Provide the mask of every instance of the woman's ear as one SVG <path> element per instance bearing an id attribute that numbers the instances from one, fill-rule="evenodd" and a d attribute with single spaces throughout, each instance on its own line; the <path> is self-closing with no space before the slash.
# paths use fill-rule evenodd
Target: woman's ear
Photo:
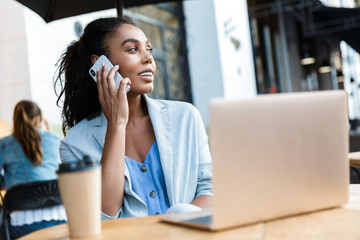
<path id="1" fill-rule="evenodd" d="M 91 61 L 93 65 L 99 58 L 100 57 L 96 55 L 92 55 L 91 57 Z"/>

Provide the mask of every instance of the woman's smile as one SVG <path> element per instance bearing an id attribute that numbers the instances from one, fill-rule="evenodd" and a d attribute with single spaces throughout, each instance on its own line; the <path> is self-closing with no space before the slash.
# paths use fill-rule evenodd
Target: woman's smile
<path id="1" fill-rule="evenodd" d="M 151 70 L 148 69 L 138 74 L 139 77 L 140 75 L 140 78 L 148 82 L 153 82 L 154 80 L 154 72 Z"/>

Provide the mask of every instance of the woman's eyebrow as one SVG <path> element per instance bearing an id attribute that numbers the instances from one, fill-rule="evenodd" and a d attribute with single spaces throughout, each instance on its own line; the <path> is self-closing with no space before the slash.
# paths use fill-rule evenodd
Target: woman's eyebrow
<path id="1" fill-rule="evenodd" d="M 138 43 L 139 41 L 139 40 L 131 38 L 130 39 L 126 39 L 122 44 L 122 46 L 129 42 L 133 42 Z"/>
<path id="2" fill-rule="evenodd" d="M 136 39 L 130 38 L 131 39 L 127 39 L 122 43 L 121 47 L 122 46 L 129 42 L 137 43 L 141 42 L 140 41 Z M 150 43 L 149 39 L 148 41 L 147 39 L 146 43 Z"/>

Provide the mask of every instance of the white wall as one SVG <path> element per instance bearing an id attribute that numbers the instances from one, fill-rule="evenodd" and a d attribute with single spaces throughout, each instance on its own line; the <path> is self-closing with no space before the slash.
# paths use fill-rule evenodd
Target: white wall
<path id="1" fill-rule="evenodd" d="M 194 104 L 199 110 L 207 127 L 209 121 L 208 111 L 210 99 L 217 97 L 225 97 L 230 98 L 247 97 L 256 95 L 256 85 L 250 34 L 246 1 L 232 0 L 196 0 L 196 1 L 184 1 L 184 12 L 186 20 L 187 41 L 190 70 L 191 82 Z"/>
<path id="2" fill-rule="evenodd" d="M 36 14 L 32 11 L 26 8 L 25 13 L 26 31 L 28 47 L 27 49 L 29 58 L 31 86 L 31 95 L 33 100 L 38 103 L 43 111 L 43 113 L 52 125 L 61 123 L 60 113 L 61 109 L 55 106 L 57 98 L 54 92 L 53 84 L 54 76 L 56 69 L 56 64 L 68 45 L 74 40 L 79 40 L 75 33 L 74 26 L 75 22 L 79 22 L 84 28 L 92 20 L 101 16 L 116 16 L 116 9 L 103 11 L 95 13 L 58 20 L 47 24 Z"/>
<path id="3" fill-rule="evenodd" d="M 25 98 L 30 99 L 30 80 L 28 67 L 27 49 L 24 18 L 22 6 L 13 0 L 0 0 L 0 28 L 1 32 L 0 37 L 0 87 L 0 118 L 6 121 L 11 127 L 12 121 L 13 109 L 17 101 Z"/>
<path id="4" fill-rule="evenodd" d="M 12 112 L 16 102 L 24 98 L 31 99 L 39 104 L 50 124 L 60 126 L 61 122 L 60 113 L 61 109 L 56 106 L 56 98 L 53 88 L 53 77 L 56 69 L 55 65 L 68 44 L 77 38 L 74 31 L 74 24 L 76 20 L 84 26 L 92 20 L 101 16 L 116 16 L 115 9 L 64 19 L 47 24 L 35 13 L 13 0 L 0 0 L 0 28 L 2 32 L 0 36 L 0 49 L 2 53 L 0 60 L 0 71 L 2 75 L 0 79 L 0 117 L 7 121 L 11 125 Z M 246 1 L 230 0 L 198 0 L 194 1 L 184 1 L 185 22 L 187 33 L 187 41 L 190 72 L 194 103 L 202 115 L 205 125 L 208 125 L 208 105 L 211 98 L 218 97 L 242 97 L 256 94 L 247 12 Z M 230 28 L 235 26 L 235 30 L 226 34 L 225 23 L 230 20 Z M 240 47 L 236 47 L 236 40 Z"/>
<path id="5" fill-rule="evenodd" d="M 217 33 L 215 15 L 214 5 L 212 0 L 198 0 L 194 1 L 184 1 L 185 27 L 187 36 L 188 55 L 191 81 L 191 85 L 194 105 L 198 108 L 203 118 L 205 125 L 208 125 L 208 104 L 210 99 L 224 95 L 224 91 L 222 81 L 222 74 Z"/>
<path id="6" fill-rule="evenodd" d="M 47 24 L 35 13 L 13 0 L 0 0 L 0 52 L 2 53 L 0 59 L 0 71 L 2 75 L 0 78 L 0 118 L 4 119 L 12 127 L 12 116 L 14 107 L 17 102 L 23 99 L 30 99 L 38 103 L 49 123 L 53 126 L 61 126 L 61 109 L 56 106 L 56 97 L 53 86 L 53 80 L 56 69 L 55 65 L 63 52 L 71 41 L 78 39 L 74 30 L 74 24 L 76 21 L 81 23 L 84 28 L 88 23 L 94 19 L 103 16 L 116 16 L 116 10 L 113 9 L 60 20 Z"/>
<path id="7" fill-rule="evenodd" d="M 232 0 L 214 0 L 219 46 L 222 73 L 223 75 L 224 97 L 229 98 L 238 98 L 251 97 L 256 95 L 256 84 L 251 40 L 248 15 L 248 10 L 246 1 Z"/>

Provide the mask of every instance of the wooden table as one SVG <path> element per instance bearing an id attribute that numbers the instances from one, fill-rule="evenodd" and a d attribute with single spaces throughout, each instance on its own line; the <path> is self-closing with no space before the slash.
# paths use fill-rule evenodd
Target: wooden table
<path id="1" fill-rule="evenodd" d="M 353 183 L 350 187 L 350 195 L 349 202 L 344 206 L 327 210 L 280 219 L 232 229 L 218 232 L 210 232 L 199 230 L 163 223 L 159 220 L 161 216 L 154 216 L 142 218 L 130 218 L 102 221 L 102 231 L 101 235 L 86 239 L 147 239 L 165 240 L 169 239 L 192 240 L 204 239 L 209 240 L 222 239 L 239 239 L 260 240 L 264 239 L 268 240 L 277 239 L 304 239 L 308 240 L 317 239 L 360 239 L 360 185 Z M 70 239 L 66 223 L 34 232 L 19 239 L 22 240 L 46 240 L 50 239 L 59 240 L 65 240 Z"/>

